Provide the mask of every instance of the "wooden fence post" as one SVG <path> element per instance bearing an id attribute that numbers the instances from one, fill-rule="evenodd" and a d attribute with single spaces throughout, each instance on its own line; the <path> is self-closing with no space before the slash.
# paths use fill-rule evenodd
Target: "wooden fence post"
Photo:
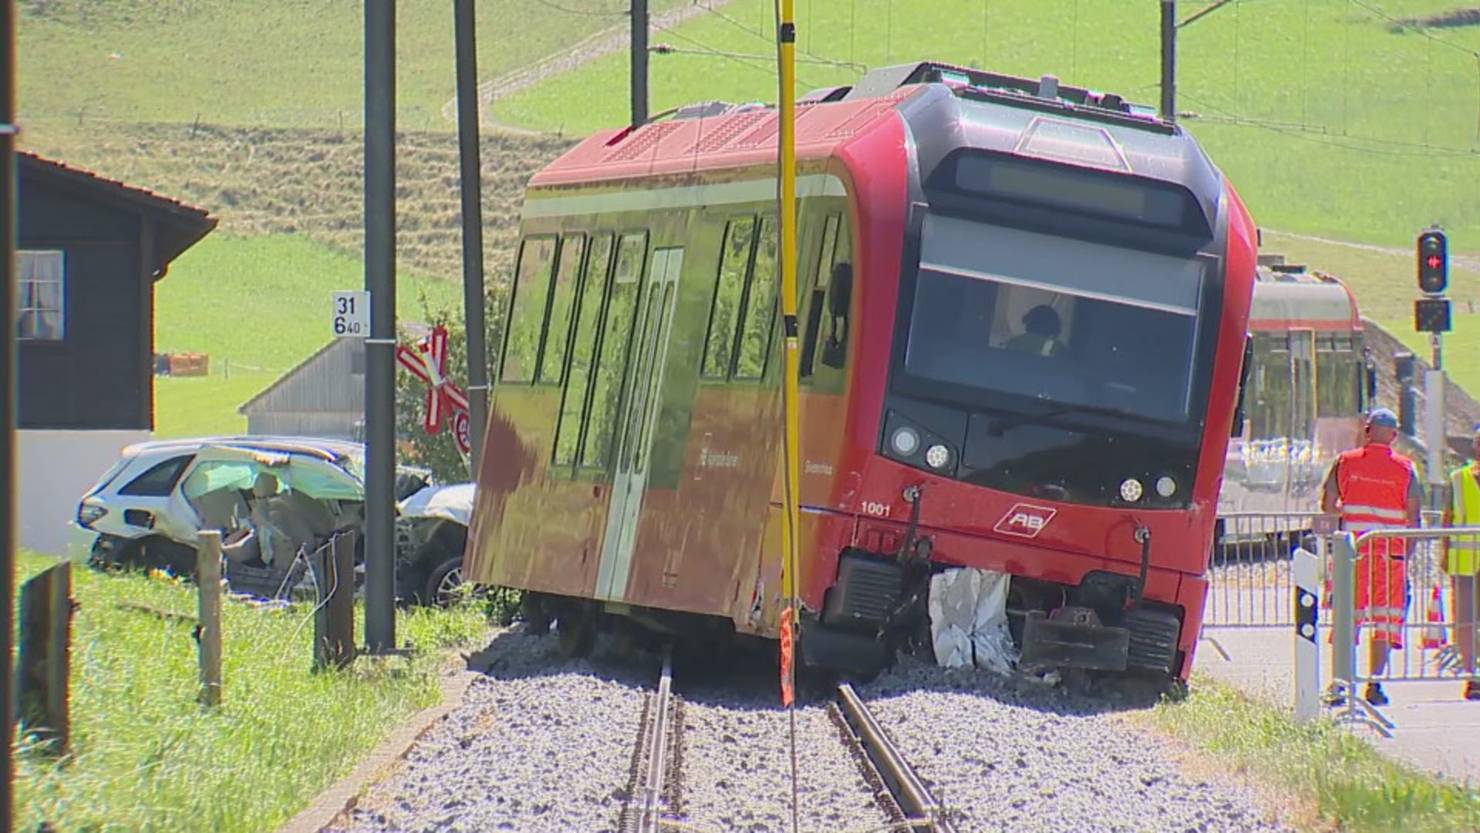
<path id="1" fill-rule="evenodd" d="M 199 652 L 200 682 L 199 703 L 209 707 L 220 705 L 222 693 L 222 635 L 221 624 L 222 602 L 221 539 L 219 531 L 200 531 L 197 549 L 197 579 L 199 591 L 197 637 Z"/>
<path id="2" fill-rule="evenodd" d="M 71 563 L 62 561 L 26 582 L 21 589 L 20 600 L 19 640 L 16 672 L 17 707 L 20 721 L 28 732 L 35 734 L 52 754 L 61 755 L 67 751 L 70 738 L 68 691 L 70 663 L 70 628 L 73 606 L 71 595 Z"/>
<path id="3" fill-rule="evenodd" d="M 313 668 L 315 672 L 331 667 L 340 668 L 348 666 L 357 655 L 354 640 L 354 559 L 357 537 L 355 532 L 348 531 L 334 535 L 327 547 L 322 547 L 312 555 L 312 566 L 318 586 L 318 602 L 314 618 L 314 639 Z"/>

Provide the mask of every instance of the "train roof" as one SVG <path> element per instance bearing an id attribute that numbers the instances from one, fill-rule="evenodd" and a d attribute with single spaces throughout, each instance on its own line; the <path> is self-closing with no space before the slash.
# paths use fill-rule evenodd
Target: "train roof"
<path id="1" fill-rule="evenodd" d="M 1299 265 L 1286 264 L 1281 256 L 1262 254 L 1257 269 L 1249 325 L 1250 331 L 1278 331 L 1296 328 L 1326 330 L 1361 330 L 1362 324 L 1356 299 L 1348 287 L 1337 277 Z"/>
<path id="2" fill-rule="evenodd" d="M 1192 138 L 1176 126 L 1160 120 L 1146 107 L 1129 103 L 1117 95 L 1061 85 L 1054 78 L 1024 79 L 928 61 L 870 71 L 856 85 L 821 90 L 803 97 L 797 108 L 796 141 L 799 160 L 827 158 L 854 139 L 893 119 L 903 108 L 917 111 L 908 120 L 918 125 L 935 118 L 920 112 L 934 113 L 957 122 L 960 128 L 939 131 L 947 143 L 921 150 L 921 173 L 931 171 L 946 151 L 963 145 L 1183 184 L 1197 196 L 1211 221 L 1222 179 Z M 529 183 L 534 189 L 775 164 L 780 116 L 773 105 L 708 103 L 685 106 L 645 125 L 602 131 L 592 135 L 536 174 Z M 932 107 L 931 102 L 954 102 L 954 108 Z"/>

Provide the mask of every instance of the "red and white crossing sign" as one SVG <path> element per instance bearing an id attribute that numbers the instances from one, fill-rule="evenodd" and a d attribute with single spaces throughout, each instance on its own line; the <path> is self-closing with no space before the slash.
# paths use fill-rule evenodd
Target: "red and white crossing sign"
<path id="1" fill-rule="evenodd" d="M 436 325 L 430 334 L 411 345 L 398 345 L 396 355 L 398 363 L 429 386 L 423 427 L 428 434 L 435 435 L 441 432 L 445 421 L 451 421 L 455 440 L 461 453 L 468 456 L 471 452 L 469 405 L 466 393 L 447 377 L 447 353 L 448 333 L 445 326 Z"/>

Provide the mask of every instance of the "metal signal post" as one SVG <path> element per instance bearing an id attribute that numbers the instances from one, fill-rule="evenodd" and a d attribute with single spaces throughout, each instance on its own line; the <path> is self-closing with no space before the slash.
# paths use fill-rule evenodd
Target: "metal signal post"
<path id="1" fill-rule="evenodd" d="M 1426 454 L 1426 470 L 1432 508 L 1443 509 L 1449 504 L 1445 492 L 1448 481 L 1444 469 L 1444 450 L 1446 445 L 1445 408 L 1446 381 L 1443 371 L 1443 333 L 1450 329 L 1450 300 L 1444 295 L 1447 288 L 1447 237 L 1435 226 L 1418 235 L 1416 248 L 1418 288 L 1424 295 L 1415 302 L 1415 330 L 1429 333 L 1432 353 L 1431 369 L 1426 372 L 1424 380 L 1425 398 L 1424 430 Z"/>
<path id="2" fill-rule="evenodd" d="M 369 0 L 365 5 L 365 285 L 371 296 L 371 331 L 366 347 L 366 443 L 365 562 L 366 643 L 369 653 L 383 653 L 395 650 L 394 563 L 394 481 L 395 477 L 394 418 L 396 325 L 395 320 L 395 4 L 390 0 Z"/>

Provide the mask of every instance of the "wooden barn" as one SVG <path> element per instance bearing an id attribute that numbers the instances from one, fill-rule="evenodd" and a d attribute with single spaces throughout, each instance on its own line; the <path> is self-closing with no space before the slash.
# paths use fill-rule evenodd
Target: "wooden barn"
<path id="1" fill-rule="evenodd" d="M 247 418 L 247 433 L 257 435 L 288 435 L 343 439 L 359 439 L 363 424 L 365 385 L 365 351 L 363 339 L 341 338 L 329 342 L 239 408 L 238 412 Z"/>
<path id="2" fill-rule="evenodd" d="M 171 262 L 217 226 L 205 210 L 74 167 L 24 152 L 17 154 L 19 194 L 17 273 L 19 511 L 21 545 L 59 554 L 65 546 L 67 521 L 75 515 L 78 499 L 114 461 L 125 445 L 150 438 L 153 427 L 154 284 L 165 276 Z"/>

